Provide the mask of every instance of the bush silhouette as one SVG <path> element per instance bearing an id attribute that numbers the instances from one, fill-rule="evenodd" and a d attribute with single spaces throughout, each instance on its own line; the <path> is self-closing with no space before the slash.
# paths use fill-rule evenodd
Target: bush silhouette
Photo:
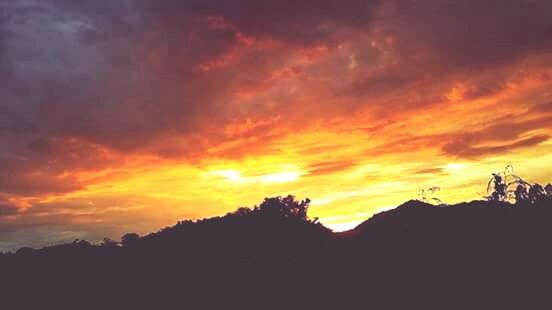
<path id="1" fill-rule="evenodd" d="M 270 216 L 278 216 L 288 218 L 294 218 L 299 219 L 304 221 L 308 221 L 307 213 L 310 202 L 310 199 L 306 198 L 305 200 L 300 201 L 296 200 L 294 196 L 290 195 L 284 197 L 279 197 L 267 198 L 262 202 L 258 208 L 261 213 Z"/>
<path id="2" fill-rule="evenodd" d="M 552 185 L 549 184 L 545 187 L 537 183 L 531 184 L 513 173 L 513 166 L 508 165 L 504 170 L 498 173 L 493 173 L 491 178 L 488 183 L 487 190 L 490 195 L 486 197 L 490 201 L 498 201 L 514 203 L 520 205 L 536 204 L 547 199 L 552 199 Z"/>
<path id="3" fill-rule="evenodd" d="M 552 184 L 547 184 L 544 189 L 545 189 L 545 190 L 547 197 L 552 197 Z"/>
<path id="4" fill-rule="evenodd" d="M 105 237 L 102 242 L 101 245 L 101 246 L 106 247 L 116 247 L 120 244 L 118 242 L 111 239 L 107 237 Z"/>
<path id="5" fill-rule="evenodd" d="M 140 239 L 140 236 L 138 234 L 134 233 L 128 233 L 124 235 L 123 235 L 121 239 L 121 244 L 126 247 L 130 246 L 137 243 L 136 242 Z"/>

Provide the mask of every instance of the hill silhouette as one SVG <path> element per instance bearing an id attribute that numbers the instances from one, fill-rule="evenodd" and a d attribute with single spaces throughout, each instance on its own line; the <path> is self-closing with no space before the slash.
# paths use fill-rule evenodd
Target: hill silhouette
<path id="1" fill-rule="evenodd" d="M 252 209 L 242 208 L 225 216 L 193 222 L 185 221 L 143 237 L 132 234 L 124 236 L 122 244 L 106 239 L 101 246 L 82 241 L 35 250 L 27 248 L 0 256 L 0 303 L 8 309 L 548 309 L 552 304 L 550 292 L 552 276 L 552 200 L 548 197 L 529 204 L 521 202 L 513 204 L 502 201 L 477 201 L 447 206 L 437 206 L 420 201 L 410 201 L 392 210 L 375 215 L 351 231 L 335 233 L 307 217 L 308 200 L 298 201 L 292 196 L 266 199 L 261 205 Z"/>

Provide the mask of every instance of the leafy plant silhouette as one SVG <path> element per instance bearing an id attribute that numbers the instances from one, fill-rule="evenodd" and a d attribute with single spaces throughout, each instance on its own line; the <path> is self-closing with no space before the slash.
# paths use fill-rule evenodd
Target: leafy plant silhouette
<path id="1" fill-rule="evenodd" d="M 531 184 L 515 174 L 513 166 L 509 163 L 504 170 L 497 173 L 492 173 L 492 176 L 487 185 L 487 191 L 488 195 L 486 198 L 490 201 L 501 201 L 516 204 L 534 204 L 539 202 L 544 199 L 552 198 L 552 185 L 549 184 L 544 187 L 537 183 Z"/>
<path id="2" fill-rule="evenodd" d="M 432 204 L 443 205 L 443 204 L 442 200 L 434 196 L 435 194 L 441 190 L 441 188 L 437 186 L 433 186 L 426 189 L 421 189 L 419 195 L 421 201 Z"/>

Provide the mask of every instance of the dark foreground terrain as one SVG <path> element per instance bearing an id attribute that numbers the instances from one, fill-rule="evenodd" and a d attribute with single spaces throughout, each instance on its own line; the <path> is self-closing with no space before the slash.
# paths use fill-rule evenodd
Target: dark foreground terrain
<path id="1" fill-rule="evenodd" d="M 282 309 L 552 309 L 552 204 L 549 199 L 530 205 L 513 205 L 501 202 L 474 202 L 442 207 L 411 201 L 391 211 L 380 213 L 347 233 L 334 233 L 306 217 L 306 203 L 293 201 L 287 198 L 269 199 L 253 210 L 243 208 L 224 217 L 205 220 L 195 223 L 188 221 L 141 238 L 127 234 L 122 245 L 107 241 L 102 245 L 92 245 L 84 241 L 37 250 L 21 249 L 15 254 L 0 254 L 0 309 Z"/>

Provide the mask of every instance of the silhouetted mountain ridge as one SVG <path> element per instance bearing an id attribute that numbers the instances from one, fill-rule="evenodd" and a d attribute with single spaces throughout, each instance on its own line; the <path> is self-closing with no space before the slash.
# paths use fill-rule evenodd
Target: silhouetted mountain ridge
<path id="1" fill-rule="evenodd" d="M 221 309 L 362 309 L 366 308 L 387 309 L 512 309 L 527 308 L 536 309 L 552 305 L 549 295 L 549 284 L 552 278 L 552 205 L 549 198 L 532 204 L 512 204 L 496 201 L 476 201 L 448 206 L 437 206 L 419 201 L 409 201 L 394 209 L 377 214 L 348 232 L 334 233 L 307 216 L 308 201 L 296 201 L 292 196 L 267 199 L 259 206 L 252 209 L 242 208 L 225 216 L 192 222 L 185 221 L 143 237 L 129 236 L 123 240 L 124 247 L 107 240 L 101 247 L 83 241 L 36 250 L 23 249 L 14 254 L 0 255 L 0 291 L 4 293 L 2 301 L 12 309 L 33 309 L 47 305 L 47 309 Z"/>

